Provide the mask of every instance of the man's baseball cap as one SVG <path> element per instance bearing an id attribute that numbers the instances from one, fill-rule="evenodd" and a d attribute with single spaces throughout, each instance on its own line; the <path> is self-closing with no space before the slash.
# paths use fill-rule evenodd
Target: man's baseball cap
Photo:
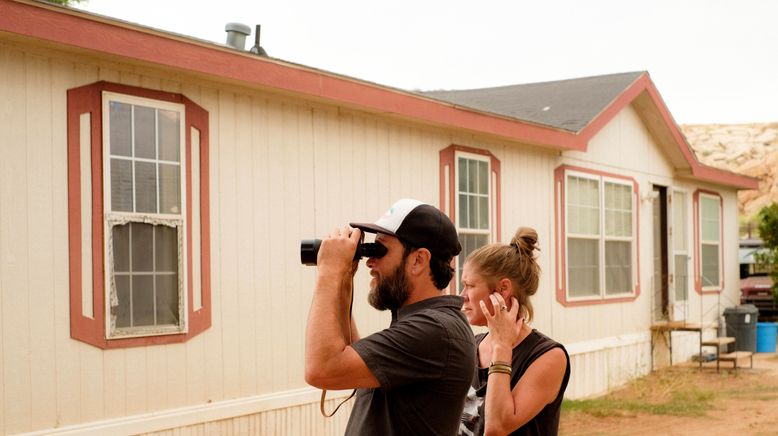
<path id="1" fill-rule="evenodd" d="M 414 247 L 427 249 L 437 258 L 448 259 L 459 254 L 461 249 L 456 230 L 450 219 L 437 208 L 414 199 L 400 199 L 389 208 L 384 215 L 374 223 L 349 223 L 353 227 L 372 233 L 381 233 L 396 237 Z"/>

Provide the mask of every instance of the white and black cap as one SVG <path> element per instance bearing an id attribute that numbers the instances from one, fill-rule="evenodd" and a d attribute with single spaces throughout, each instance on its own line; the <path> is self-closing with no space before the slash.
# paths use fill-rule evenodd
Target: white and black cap
<path id="1" fill-rule="evenodd" d="M 461 252 L 461 248 L 455 227 L 448 217 L 435 207 L 414 199 L 400 199 L 389 208 L 383 216 L 373 223 L 350 223 L 351 226 L 372 233 L 381 233 L 396 237 L 415 248 L 426 248 L 435 256 L 442 259 L 448 259 L 457 255 Z"/>

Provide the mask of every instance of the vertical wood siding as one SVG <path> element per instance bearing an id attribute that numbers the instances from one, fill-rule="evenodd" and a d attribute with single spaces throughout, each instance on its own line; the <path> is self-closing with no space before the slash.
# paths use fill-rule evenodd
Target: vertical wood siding
<path id="1" fill-rule="evenodd" d="M 0 148 L 0 370 L 0 433 L 14 433 L 60 427 L 305 387 L 303 375 L 304 331 L 316 269 L 299 265 L 299 240 L 320 237 L 352 220 L 375 220 L 395 199 L 406 196 L 438 204 L 438 151 L 452 143 L 449 133 L 421 129 L 357 112 L 193 80 L 173 80 L 157 71 L 60 53 L 53 50 L 0 43 L 0 64 L 5 78 L 0 85 L 0 132 L 3 138 Z M 66 130 L 66 90 L 99 80 L 182 93 L 209 111 L 212 176 L 210 180 L 212 230 L 213 328 L 186 343 L 104 351 L 69 338 Z M 365 303 L 369 276 L 363 271 L 355 282 L 354 315 L 363 334 L 388 326 L 388 313 L 377 313 Z M 291 410 L 263 414 L 259 421 L 277 430 L 286 419 L 294 429 L 305 413 Z"/>
<path id="2" fill-rule="evenodd" d="M 27 174 L 32 163 L 28 162 L 28 140 L 29 130 L 27 112 L 25 105 L 12 107 L 6 104 L 0 114 L 0 128 L 2 135 L 3 146 L 0 152 L 0 223 L 0 288 L 2 292 L 2 314 L 3 398 L 5 425 L 5 432 L 24 429 L 32 419 L 32 375 L 28 356 L 31 352 L 30 334 L 30 286 L 28 281 L 30 272 L 29 245 L 29 182 Z M 15 51 L 2 51 L 0 55 L 0 64 L 3 68 L 5 80 L 0 81 L 0 102 L 25 101 L 27 97 L 26 80 L 28 61 L 23 53 Z M 41 265 L 41 269 L 49 269 L 50 265 Z"/>
<path id="3" fill-rule="evenodd" d="M 304 332 L 316 270 L 299 264 L 299 240 L 320 237 L 350 221 L 374 221 L 396 198 L 411 197 L 439 205 L 439 150 L 453 144 L 488 149 L 502 164 L 502 241 L 509 241 L 519 226 L 535 227 L 540 239 L 541 284 L 534 299 L 535 327 L 565 344 L 649 329 L 650 291 L 647 274 L 641 274 L 643 293 L 634 303 L 565 308 L 556 302 L 554 292 L 554 168 L 565 162 L 632 174 L 644 192 L 653 181 L 694 189 L 694 185 L 674 180 L 669 166 L 632 110 L 627 108 L 593 140 L 588 153 L 556 153 L 452 131 L 423 127 L 392 119 L 130 65 L 121 64 L 43 48 L 0 42 L 0 255 L 0 434 L 34 431 L 303 388 Z M 99 80 L 109 81 L 184 94 L 210 113 L 212 328 L 185 343 L 104 351 L 69 338 L 66 130 L 66 90 Z M 328 422 L 320 418 L 315 403 L 157 433 L 175 434 L 341 434 L 349 409 Z M 589 353 L 573 357 L 572 395 L 590 395 L 621 382 L 645 367 L 645 343 Z M 365 302 L 369 277 L 363 266 L 355 281 L 354 316 L 362 335 L 388 326 L 389 314 L 376 312 Z M 736 206 L 734 193 L 724 191 L 725 251 L 736 247 Z M 641 271 L 650 271 L 650 209 L 640 205 Z M 727 295 L 736 299 L 737 264 L 735 251 L 725 259 Z M 690 291 L 690 308 L 699 312 L 698 296 Z"/>

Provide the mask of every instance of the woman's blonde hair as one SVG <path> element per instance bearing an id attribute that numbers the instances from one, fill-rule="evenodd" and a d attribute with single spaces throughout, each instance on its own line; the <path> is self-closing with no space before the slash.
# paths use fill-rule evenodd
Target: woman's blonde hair
<path id="1" fill-rule="evenodd" d="M 537 292 L 541 270 L 538 264 L 534 253 L 538 248 L 538 235 L 534 229 L 527 227 L 520 227 L 517 231 L 509 244 L 494 243 L 480 248 L 472 252 L 466 260 L 486 282 L 490 288 L 494 289 L 498 282 L 504 278 L 510 279 L 513 286 L 513 294 L 517 299 L 526 322 L 531 322 L 534 313 L 529 297 Z"/>

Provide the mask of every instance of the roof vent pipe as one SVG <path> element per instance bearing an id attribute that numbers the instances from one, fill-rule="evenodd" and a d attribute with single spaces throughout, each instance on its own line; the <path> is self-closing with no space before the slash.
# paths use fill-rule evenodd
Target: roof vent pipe
<path id="1" fill-rule="evenodd" d="M 235 22 L 225 24 L 225 30 L 227 33 L 227 39 L 226 44 L 231 47 L 240 50 L 245 50 L 245 42 L 246 36 L 250 35 L 251 31 L 249 26 L 239 23 L 233 23 Z"/>
<path id="2" fill-rule="evenodd" d="M 255 36 L 255 44 L 250 50 L 251 53 L 254 53 L 260 56 L 267 56 L 267 54 L 265 50 L 260 46 L 260 41 L 261 25 L 256 25 Z"/>

